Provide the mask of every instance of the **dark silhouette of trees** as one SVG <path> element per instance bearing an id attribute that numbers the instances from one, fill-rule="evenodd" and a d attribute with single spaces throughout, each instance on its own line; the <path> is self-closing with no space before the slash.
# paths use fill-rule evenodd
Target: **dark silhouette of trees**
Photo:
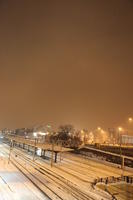
<path id="1" fill-rule="evenodd" d="M 82 143 L 81 138 L 80 131 L 75 131 L 74 126 L 70 124 L 65 124 L 67 125 L 63 125 L 59 126 L 59 127 L 57 132 L 54 132 L 50 135 L 48 135 L 49 139 L 49 142 L 52 143 L 61 144 L 62 146 L 75 148 L 79 147 Z"/>
<path id="2" fill-rule="evenodd" d="M 59 126 L 58 133 L 58 138 L 61 140 L 69 141 L 67 140 L 71 139 L 72 136 L 74 132 L 74 128 L 73 125 L 67 124 L 69 125 L 63 125 Z"/>

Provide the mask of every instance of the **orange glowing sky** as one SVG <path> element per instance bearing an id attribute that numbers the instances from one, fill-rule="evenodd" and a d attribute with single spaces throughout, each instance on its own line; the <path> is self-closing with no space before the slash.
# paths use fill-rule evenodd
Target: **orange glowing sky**
<path id="1" fill-rule="evenodd" d="M 21 1 L 13 0 L 1 0 L 0 3 L 0 128 L 9 127 L 9 128 L 20 127 L 29 127 L 38 122 L 44 122 L 49 123 L 55 126 L 66 123 L 74 124 L 78 128 L 86 128 L 91 129 L 97 126 L 112 127 L 122 122 L 127 116 L 133 116 L 133 18 L 133 1 L 129 0 L 113 0 L 109 1 L 103 0 L 102 1 L 96 0 L 91 1 L 81 0 L 51 0 L 47 1 L 39 0 L 25 0 Z"/>

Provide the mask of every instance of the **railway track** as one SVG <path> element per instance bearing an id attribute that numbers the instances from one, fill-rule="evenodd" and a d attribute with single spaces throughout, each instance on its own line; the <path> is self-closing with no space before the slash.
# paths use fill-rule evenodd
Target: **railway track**
<path id="1" fill-rule="evenodd" d="M 54 199 L 59 200 L 63 200 L 63 198 L 62 198 L 49 187 L 42 181 L 36 176 L 33 174 L 21 164 L 15 160 L 14 159 L 11 161 L 14 166 L 15 164 L 15 168 L 16 167 L 29 179 L 30 179 L 31 182 L 36 186 L 38 186 L 36 187 L 42 191 L 40 192 L 42 192 L 46 195 L 47 195 L 48 198 L 52 200 L 54 197 Z M 52 194 L 52 195 L 50 194 L 51 192 Z M 53 195 L 53 198 L 52 197 Z"/>
<path id="2" fill-rule="evenodd" d="M 19 150 L 13 150 L 14 154 L 18 156 L 16 159 L 15 156 L 12 156 L 12 161 L 14 165 L 15 165 L 22 170 L 26 172 L 25 173 L 30 175 L 30 178 L 36 179 L 39 183 L 39 187 L 41 184 L 41 191 L 44 186 L 45 186 L 45 189 L 50 190 L 46 193 L 49 193 L 49 191 L 54 194 L 54 199 L 58 199 L 62 200 L 66 198 L 64 197 L 63 199 L 62 195 L 60 195 L 63 192 L 62 191 L 68 194 L 68 196 L 71 195 L 71 199 L 80 200 L 93 200 L 95 199 L 88 195 L 90 194 L 85 193 L 75 186 L 73 185 L 61 176 L 58 175 L 60 174 L 53 173 L 52 170 L 49 169 L 35 162 L 34 162 L 29 158 L 23 154 L 19 152 L 17 151 Z M 60 189 L 59 191 L 58 189 L 58 194 L 55 190 L 48 186 L 49 185 L 45 183 L 44 180 L 48 180 L 47 181 L 52 183 L 52 184 L 56 185 L 56 188 Z M 25 162 L 37 172 L 36 174 L 27 169 L 22 163 L 26 163 Z M 18 159 L 19 157 L 19 161 L 18 163 Z M 21 159 L 21 163 L 20 165 L 20 161 Z M 61 191 L 61 193 L 59 192 Z"/>
<path id="3" fill-rule="evenodd" d="M 79 170 L 80 172 L 82 168 L 83 169 L 87 172 L 88 169 L 89 171 L 89 178 L 91 177 L 92 180 L 90 183 L 94 182 L 94 181 L 96 177 L 96 174 L 98 179 L 99 176 L 99 170 L 101 173 L 102 178 L 104 176 L 108 176 L 108 172 L 107 174 L 106 171 L 100 168 L 101 167 L 91 166 L 90 163 L 88 168 L 88 164 L 84 163 L 83 164 L 87 166 L 85 167 L 82 166 L 78 163 L 80 162 L 73 161 L 73 159 L 71 163 L 70 160 L 67 160 L 65 159 L 66 166 L 64 167 L 71 169 L 69 170 L 73 170 L 73 169 L 72 167 L 74 163 L 76 165 L 78 170 L 77 169 L 77 173 Z M 111 171 L 114 176 L 115 172 L 111 170 L 110 171 L 111 174 Z M 91 176 L 90 175 L 92 172 L 92 176 Z M 116 176 L 118 175 L 116 172 Z M 85 171 L 84 174 L 85 176 Z M 87 177 L 87 174 L 86 175 Z M 89 184 L 89 181 L 88 182 Z"/>
<path id="4" fill-rule="evenodd" d="M 99 167 L 100 169 L 103 175 L 103 172 L 106 176 L 108 174 L 106 174 L 104 169 L 106 168 L 106 169 L 110 169 L 108 170 L 113 173 L 114 175 L 115 173 L 117 177 L 118 174 L 121 175 L 121 170 L 115 166 L 111 166 L 111 168 L 108 164 L 107 166 L 105 165 L 103 170 L 103 167 L 102 169 L 100 165 L 101 165 L 100 163 L 96 161 L 94 162 L 97 162 L 97 165 L 92 164 L 92 161 L 94 160 L 85 159 L 87 160 L 82 160 L 82 165 L 83 163 L 86 167 L 83 168 L 89 167 L 88 166 L 88 165 L 94 169 L 98 170 L 99 172 Z M 69 163 L 72 162 L 76 162 L 74 163 L 78 166 L 80 166 L 78 159 L 80 158 L 75 158 L 74 156 L 69 154 L 69 160 L 68 157 L 68 153 L 66 154 L 67 156 L 65 158 L 65 162 Z M 91 162 L 91 163 L 89 162 L 90 160 Z M 91 168 L 88 169 L 91 170 Z M 112 169 L 113 167 L 114 169 L 114 170 Z"/>
<path id="5" fill-rule="evenodd" d="M 22 157 L 23 160 L 26 160 L 26 162 L 29 162 L 32 167 L 44 176 L 44 178 L 48 178 L 46 179 L 51 180 L 55 183 L 61 188 L 65 191 L 66 191 L 72 195 L 75 199 L 79 200 L 83 200 L 94 199 L 87 196 L 89 195 L 82 192 L 82 191 L 75 187 L 66 180 L 62 178 L 64 177 L 58 175 L 58 174 L 54 172 L 54 173 L 50 170 L 43 166 L 37 163 L 33 162 L 29 159 L 26 158 L 28 157 Z M 23 154 L 16 152 L 19 156 L 23 156 Z"/>

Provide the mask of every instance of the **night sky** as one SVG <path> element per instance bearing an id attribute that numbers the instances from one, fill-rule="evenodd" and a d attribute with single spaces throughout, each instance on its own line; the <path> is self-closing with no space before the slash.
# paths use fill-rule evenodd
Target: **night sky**
<path id="1" fill-rule="evenodd" d="M 0 0 L 0 128 L 5 128 L 30 127 L 37 123 L 42 123 L 50 124 L 54 127 L 64 124 L 72 123 L 76 128 L 87 128 L 90 130 L 98 126 L 105 128 L 119 125 L 128 117 L 133 115 L 133 0 L 113 0 L 109 1 L 105 0 L 46 0 Z"/>

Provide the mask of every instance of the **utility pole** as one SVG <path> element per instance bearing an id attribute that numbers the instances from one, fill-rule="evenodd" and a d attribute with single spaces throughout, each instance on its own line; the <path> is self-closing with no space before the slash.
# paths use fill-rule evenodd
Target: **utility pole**
<path id="1" fill-rule="evenodd" d="M 11 158 L 11 152 L 13 148 L 13 140 L 11 138 L 10 145 L 9 155 L 8 162 L 9 165 Z"/>
<path id="2" fill-rule="evenodd" d="M 53 160 L 54 148 L 54 144 L 52 140 L 52 146 L 51 159 L 51 168 L 53 165 Z"/>
<path id="3" fill-rule="evenodd" d="M 124 170 L 124 157 L 122 155 L 122 135 L 120 133 L 121 129 L 119 127 L 119 139 L 120 153 L 121 165 L 121 169 Z M 123 172 L 122 173 L 123 175 Z"/>
<path id="4" fill-rule="evenodd" d="M 122 148 L 121 147 L 122 143 L 121 132 L 123 131 L 122 127 L 118 127 L 118 141 L 120 152 L 120 158 L 122 158 Z"/>
<path id="5" fill-rule="evenodd" d="M 120 158 L 122 155 L 122 148 L 121 145 L 122 147 L 121 140 L 121 135 L 119 135 L 120 145 Z"/>
<path id="6" fill-rule="evenodd" d="M 36 139 L 35 137 L 34 148 L 33 157 L 33 161 L 35 161 L 36 148 Z"/>
<path id="7" fill-rule="evenodd" d="M 62 143 L 61 141 L 61 145 L 60 154 L 60 161 L 61 163 L 62 155 Z"/>

